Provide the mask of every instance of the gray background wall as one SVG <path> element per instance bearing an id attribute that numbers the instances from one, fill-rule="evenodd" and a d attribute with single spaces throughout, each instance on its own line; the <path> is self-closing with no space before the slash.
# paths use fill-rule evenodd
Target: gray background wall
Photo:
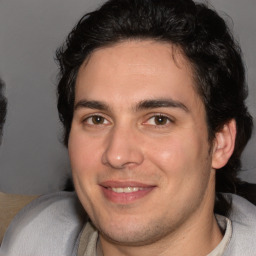
<path id="1" fill-rule="evenodd" d="M 51 192 L 61 189 L 69 172 L 69 164 L 66 149 L 60 144 L 61 132 L 61 126 L 59 122 L 56 107 L 55 89 L 56 83 L 57 67 L 54 61 L 54 54 L 57 47 L 61 44 L 68 33 L 81 15 L 95 8 L 103 1 L 97 0 L 0 0 L 0 75 L 6 84 L 6 95 L 8 99 L 8 111 L 2 144 L 0 148 L 0 191 L 11 193 L 35 194 Z M 212 0 L 211 3 L 229 22 L 237 40 L 241 43 L 244 54 L 250 91 L 248 106 L 256 120 L 256 53 L 255 49 L 256 41 L 256 0 Z M 246 180 L 256 183 L 256 138 L 255 133 L 243 156 L 244 167 L 245 171 L 241 176 Z"/>

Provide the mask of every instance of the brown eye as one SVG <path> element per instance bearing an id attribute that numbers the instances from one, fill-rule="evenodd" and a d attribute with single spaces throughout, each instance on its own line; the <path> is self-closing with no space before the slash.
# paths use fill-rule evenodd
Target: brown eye
<path id="1" fill-rule="evenodd" d="M 145 124 L 153 126 L 162 126 L 167 125 L 173 121 L 168 117 L 167 116 L 158 114 L 159 115 L 155 115 L 148 119 Z"/>
<path id="2" fill-rule="evenodd" d="M 104 118 L 100 116 L 93 116 L 92 118 L 91 116 L 92 122 L 92 123 L 96 125 L 99 124 L 103 124 L 104 122 Z"/>
<path id="3" fill-rule="evenodd" d="M 99 115 L 93 115 L 95 116 L 91 116 L 85 119 L 85 122 L 90 125 L 104 125 L 110 123 L 105 118 Z"/>
<path id="4" fill-rule="evenodd" d="M 166 123 L 170 120 L 165 116 L 155 116 L 154 119 L 155 124 L 158 125 L 163 125 L 168 124 Z"/>

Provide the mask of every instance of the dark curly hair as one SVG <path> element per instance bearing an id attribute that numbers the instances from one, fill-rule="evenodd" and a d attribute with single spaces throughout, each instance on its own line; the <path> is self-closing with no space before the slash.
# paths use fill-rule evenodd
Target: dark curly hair
<path id="1" fill-rule="evenodd" d="M 237 134 L 234 152 L 226 165 L 216 172 L 216 189 L 215 212 L 226 215 L 232 205 L 220 192 L 236 193 L 240 180 L 236 177 L 241 168 L 240 156 L 251 135 L 253 125 L 251 116 L 248 112 L 245 102 L 247 95 L 247 86 L 245 80 L 245 74 L 240 47 L 233 38 L 224 20 L 213 10 L 202 4 L 196 3 L 190 0 L 110 0 L 97 10 L 83 16 L 71 32 L 63 46 L 57 50 L 56 54 L 60 69 L 58 89 L 58 109 L 60 119 L 64 126 L 64 144 L 67 146 L 73 115 L 75 84 L 78 70 L 87 57 L 96 49 L 117 43 L 126 40 L 153 40 L 161 42 L 166 42 L 179 47 L 190 63 L 193 69 L 198 92 L 205 106 L 207 117 L 209 140 L 212 141 L 215 135 L 224 125 L 232 119 L 236 120 Z"/>

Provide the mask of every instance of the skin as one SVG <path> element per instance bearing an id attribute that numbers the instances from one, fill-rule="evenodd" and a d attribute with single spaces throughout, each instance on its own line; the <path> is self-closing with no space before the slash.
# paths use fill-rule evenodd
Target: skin
<path id="1" fill-rule="evenodd" d="M 204 106 L 195 89 L 195 83 L 190 65 L 178 49 L 169 44 L 151 41 L 126 41 L 93 52 L 80 68 L 76 83 L 74 115 L 68 145 L 75 187 L 80 200 L 100 234 L 100 244 L 105 255 L 206 255 L 216 247 L 222 236 L 213 214 L 215 177 L 215 170 L 226 163 L 228 156 L 223 156 L 224 148 L 227 152 L 226 139 L 235 128 L 233 122 L 217 135 L 212 147 L 209 143 Z M 130 193 L 118 193 L 111 191 L 109 187 L 141 187 L 142 191 Z M 232 152 L 232 144 L 228 149 Z"/>

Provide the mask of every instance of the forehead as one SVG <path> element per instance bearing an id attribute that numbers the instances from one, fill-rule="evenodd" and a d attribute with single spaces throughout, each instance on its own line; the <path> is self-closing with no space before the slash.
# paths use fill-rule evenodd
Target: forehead
<path id="1" fill-rule="evenodd" d="M 161 98 L 172 97 L 186 101 L 186 98 L 200 98 L 195 89 L 195 83 L 193 77 L 193 72 L 190 64 L 184 56 L 179 48 L 168 43 L 152 41 L 126 41 L 107 47 L 95 50 L 87 59 L 80 68 L 76 83 L 76 90 L 75 101 L 79 100 L 84 97 L 94 100 L 107 101 L 112 100 L 122 105 L 125 104 L 124 95 L 128 102 L 144 100 L 142 98 Z"/>

